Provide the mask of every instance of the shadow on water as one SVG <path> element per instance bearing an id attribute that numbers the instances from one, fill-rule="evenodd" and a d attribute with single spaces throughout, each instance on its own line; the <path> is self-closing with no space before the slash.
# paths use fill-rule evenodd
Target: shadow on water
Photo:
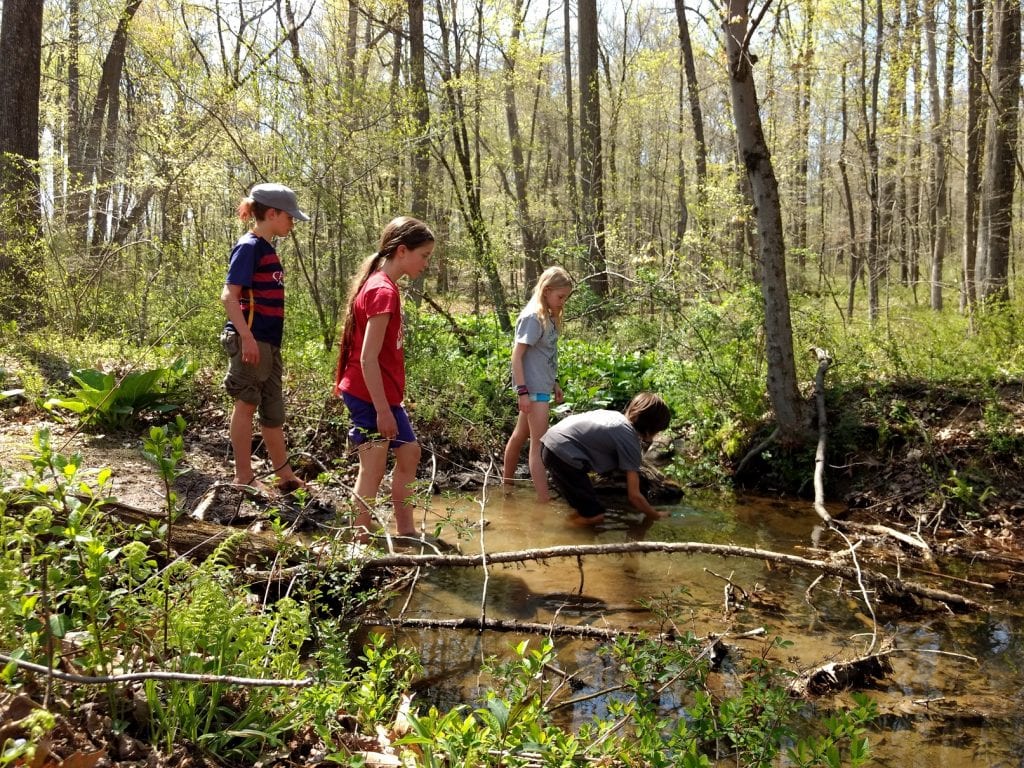
<path id="1" fill-rule="evenodd" d="M 830 578 L 813 585 L 818 573 L 770 565 L 759 559 L 673 553 L 642 553 L 554 559 L 480 568 L 434 569 L 423 576 L 410 600 L 394 607 L 412 617 L 442 619 L 476 617 L 660 632 L 668 628 L 647 606 L 655 603 L 678 631 L 691 631 L 700 636 L 727 631 L 738 633 L 761 627 L 792 644 L 778 660 L 797 673 L 830 661 L 855 658 L 867 649 L 876 626 L 863 602 Z M 1024 647 L 1019 596 L 998 593 L 992 611 L 963 616 L 937 611 L 909 616 L 878 610 L 877 637 L 893 641 L 892 674 L 870 693 L 884 715 L 872 737 L 873 765 L 932 768 L 942 761 L 951 766 L 1024 766 L 1024 693 Z M 428 514 L 427 528 L 461 517 L 471 525 L 483 515 L 489 524 L 458 543 L 464 553 L 511 551 L 579 544 L 599 544 L 634 540 L 711 542 L 812 556 L 812 533 L 818 520 L 807 502 L 710 497 L 673 507 L 669 518 L 644 526 L 626 514 L 598 530 L 570 526 L 564 504 L 538 505 L 527 488 L 507 496 L 490 489 L 486 499 L 439 500 Z M 443 707 L 480 702 L 491 683 L 479 670 L 485 658 L 510 659 L 518 642 L 540 643 L 541 637 L 506 633 L 418 629 L 398 632 L 404 644 L 416 647 L 427 674 L 417 687 L 418 699 Z M 597 691 L 613 682 L 615 671 L 607 668 L 594 640 L 556 639 L 561 668 L 579 676 L 581 688 Z M 728 580 L 764 598 L 726 619 L 723 592 Z M 604 712 L 607 703 L 597 698 L 572 710 L 565 725 L 576 725 Z M 764 641 L 738 641 L 745 651 L 758 652 Z M 445 525 L 441 537 L 453 542 L 459 534 Z M 984 582 L 984 573 L 958 575 Z"/>

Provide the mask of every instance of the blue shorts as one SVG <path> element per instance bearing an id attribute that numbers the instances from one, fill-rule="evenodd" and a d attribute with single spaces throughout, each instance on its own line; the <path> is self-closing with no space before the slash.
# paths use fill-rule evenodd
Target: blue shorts
<path id="1" fill-rule="evenodd" d="M 342 398 L 350 413 L 352 426 L 348 433 L 349 438 L 356 447 L 366 442 L 382 439 L 377 430 L 377 411 L 372 403 L 342 391 Z M 416 442 L 416 438 L 408 415 L 404 407 L 391 405 L 390 409 L 396 420 L 398 432 L 396 437 L 390 441 L 390 447 L 394 449 L 404 444 Z"/>

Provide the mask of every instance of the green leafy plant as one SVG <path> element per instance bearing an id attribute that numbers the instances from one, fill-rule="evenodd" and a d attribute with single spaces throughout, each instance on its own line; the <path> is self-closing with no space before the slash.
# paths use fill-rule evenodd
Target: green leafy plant
<path id="1" fill-rule="evenodd" d="M 178 408 L 170 399 L 174 385 L 190 370 L 186 358 L 180 358 L 170 366 L 142 371 L 131 371 L 119 377 L 114 374 L 94 369 L 79 369 L 70 374 L 77 386 L 69 397 L 52 397 L 45 401 L 44 406 L 47 410 L 64 409 L 80 415 L 84 425 L 105 429 L 122 429 L 128 427 L 145 411 L 165 413 Z"/>
<path id="2" fill-rule="evenodd" d="M 989 485 L 985 484 L 979 488 L 979 483 L 985 482 L 976 478 L 972 478 L 953 469 L 941 485 L 939 490 L 942 498 L 969 517 L 974 518 L 980 517 L 983 513 L 986 502 L 992 497 L 996 495 L 996 491 Z"/>

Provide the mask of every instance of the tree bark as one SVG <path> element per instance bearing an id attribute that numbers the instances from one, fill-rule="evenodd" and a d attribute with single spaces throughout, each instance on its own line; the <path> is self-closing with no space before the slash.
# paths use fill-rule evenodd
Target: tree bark
<path id="1" fill-rule="evenodd" d="M 870 323 L 876 323 L 879 315 L 879 285 L 883 277 L 884 261 L 882 250 L 882 222 L 880 176 L 880 154 L 878 142 L 878 106 L 884 31 L 884 19 L 881 0 L 876 0 L 875 23 L 871 71 L 869 75 L 867 64 L 867 52 L 868 29 L 866 0 L 861 1 L 861 79 L 864 89 L 862 93 L 862 108 L 868 168 L 868 193 L 870 209 L 868 241 L 866 258 L 867 272 L 868 311 Z"/>
<path id="2" fill-rule="evenodd" d="M 582 204 L 582 235 L 586 238 L 588 257 L 588 284 L 597 296 L 602 297 L 608 294 L 608 278 L 605 261 L 605 234 L 602 141 L 598 55 L 598 18 L 596 0 L 581 0 L 578 4 L 578 57 L 580 92 L 580 131 L 581 145 L 580 168 Z"/>
<path id="3" fill-rule="evenodd" d="M 685 8 L 685 0 L 674 0 L 680 41 L 680 53 L 685 84 L 685 97 L 681 86 L 679 110 L 681 126 L 683 122 L 684 111 L 688 108 L 694 137 L 694 163 L 696 175 L 697 226 L 706 215 L 705 204 L 707 181 L 707 150 L 704 132 L 703 116 L 692 45 Z M 680 146 L 679 158 L 677 201 L 679 212 L 676 219 L 676 248 L 680 247 L 687 228 L 689 213 L 685 193 L 685 160 Z M 705 269 L 702 249 L 698 246 L 695 250 L 692 262 L 699 276 Z"/>
<path id="4" fill-rule="evenodd" d="M 42 0 L 4 0 L 0 30 L 0 60 L 4 63 L 0 86 L 0 277 L 6 285 L 0 298 L 0 317 L 25 322 L 37 315 L 37 303 L 31 277 L 38 265 L 33 246 L 15 247 L 16 242 L 30 243 L 40 226 L 38 158 L 39 154 L 39 114 L 43 5 Z"/>
<path id="5" fill-rule="evenodd" d="M 908 7 L 905 29 L 900 14 L 899 3 L 896 3 L 890 27 L 893 31 L 886 48 L 889 59 L 886 103 L 881 116 L 882 128 L 875 134 L 881 137 L 878 148 L 880 159 L 878 201 L 878 262 L 885 263 L 894 258 L 901 267 L 906 263 L 905 248 L 897 234 L 901 208 L 900 203 L 905 201 L 905 196 L 900 194 L 901 181 L 905 171 L 901 166 L 904 141 L 900 138 L 908 134 L 907 115 L 907 76 L 912 56 L 903 49 L 916 48 L 917 28 L 914 11 Z"/>
<path id="6" fill-rule="evenodd" d="M 566 188 L 572 226 L 573 240 L 578 241 L 580 234 L 578 183 L 577 177 L 578 165 L 575 138 L 575 110 L 573 92 L 572 41 L 571 31 L 572 27 L 571 11 L 572 3 L 563 2 L 563 38 L 563 59 L 566 114 Z"/>
<path id="7" fill-rule="evenodd" d="M 981 173 L 981 152 L 984 133 L 980 130 L 983 99 L 981 71 L 984 48 L 984 6 L 981 0 L 967 0 L 966 10 L 967 26 L 966 37 L 967 49 L 966 66 L 967 74 L 965 147 L 964 193 L 962 271 L 962 303 L 967 312 L 972 315 L 977 299 L 975 268 L 978 242 L 978 201 Z"/>
<path id="8" fill-rule="evenodd" d="M 426 58 L 424 28 L 424 11 L 423 0 L 408 0 L 409 36 L 409 99 L 412 104 L 413 138 L 410 190 L 411 194 L 410 211 L 413 216 L 423 221 L 430 221 L 429 206 L 429 184 L 430 150 L 429 132 L 430 108 L 426 82 Z M 426 276 L 425 271 L 412 281 L 414 298 L 422 295 Z"/>
<path id="9" fill-rule="evenodd" d="M 1008 273 L 1013 212 L 1012 208 L 1016 176 L 1016 147 L 1017 143 L 1021 64 L 1021 8 L 1018 0 L 994 0 L 992 8 L 994 27 L 993 54 L 989 81 L 992 98 L 991 118 L 988 122 L 985 153 L 987 161 L 981 203 L 981 219 L 985 228 L 981 257 L 984 266 L 980 297 L 989 302 L 1004 302 L 1008 300 Z"/>
<path id="10" fill-rule="evenodd" d="M 523 147 L 524 142 L 520 128 L 516 95 L 517 66 L 524 11 L 522 0 L 517 0 L 513 11 L 515 15 L 508 46 L 504 56 L 505 71 L 503 91 L 507 126 L 510 144 L 514 193 L 517 222 L 523 246 L 524 287 L 527 291 L 531 290 L 541 271 L 541 255 L 540 240 L 537 236 L 530 215 L 528 193 L 528 170 Z"/>
<path id="11" fill-rule="evenodd" d="M 84 142 L 81 148 L 82 158 L 80 178 L 87 187 L 91 186 L 94 198 L 93 215 L 89 215 L 88 209 L 78 212 L 86 217 L 81 224 L 87 227 L 90 219 L 93 227 L 91 244 L 96 245 L 106 240 L 116 228 L 118 213 L 112 206 L 113 200 L 111 184 L 114 174 L 114 165 L 120 128 L 121 108 L 121 81 L 129 39 L 128 29 L 143 0 L 128 0 L 119 18 L 102 66 L 100 79 L 90 118 L 84 128 Z M 104 217 L 113 217 L 110 226 L 104 226 Z M 86 204 L 90 193 L 84 190 Z"/>
<path id="12" fill-rule="evenodd" d="M 933 310 L 940 311 L 943 307 L 942 278 L 949 234 L 949 222 L 947 198 L 946 155 L 948 148 L 947 124 L 948 119 L 940 96 L 938 62 L 936 46 L 937 22 L 935 0 L 930 0 L 926 5 L 925 31 L 929 71 L 928 75 L 930 107 L 932 117 L 931 138 L 933 152 L 931 182 L 932 215 L 931 220 L 934 239 L 932 247 L 930 305 Z M 947 48 L 952 46 L 951 38 L 947 43 Z M 948 12 L 955 15 L 955 7 Z"/>
<path id="13" fill-rule="evenodd" d="M 761 287 L 765 305 L 766 352 L 768 364 L 767 385 L 780 440 L 786 446 L 804 444 L 810 437 L 807 406 L 799 395 L 794 357 L 781 208 L 776 177 L 762 127 L 748 44 L 749 18 L 747 0 L 730 0 L 724 26 L 732 102 L 740 157 L 749 182 L 758 225 Z"/>
<path id="14" fill-rule="evenodd" d="M 857 237 L 856 217 L 847 164 L 847 143 L 849 124 L 846 66 L 844 64 L 841 82 L 842 87 L 841 104 L 841 141 L 838 165 L 843 191 L 849 236 L 850 257 L 848 267 L 848 286 L 846 315 L 848 321 L 853 320 L 856 288 L 861 273 L 862 263 Z"/>
<path id="15" fill-rule="evenodd" d="M 449 18 L 442 0 L 438 0 L 437 8 L 442 50 L 440 65 L 457 168 L 453 168 L 443 157 L 441 159 L 453 184 L 460 209 L 475 249 L 477 262 L 483 272 L 492 304 L 502 332 L 510 334 L 513 330 L 504 289 L 497 266 L 482 207 L 481 187 L 473 157 L 474 148 L 469 129 L 470 116 L 466 105 L 462 67 L 464 54 L 461 30 L 454 27 L 459 23 L 454 14 Z"/>

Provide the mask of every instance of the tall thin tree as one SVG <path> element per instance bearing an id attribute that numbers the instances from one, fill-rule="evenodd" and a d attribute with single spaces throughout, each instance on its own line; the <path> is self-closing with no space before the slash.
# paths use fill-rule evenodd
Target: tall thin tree
<path id="1" fill-rule="evenodd" d="M 583 219 L 582 227 L 588 250 L 588 284 L 597 296 L 605 296 L 608 292 L 608 278 L 605 261 L 605 214 L 604 210 L 602 136 L 598 58 L 598 17 L 596 0 L 580 0 L 578 7 L 578 55 L 580 102 L 580 136 L 581 140 L 580 173 Z"/>
<path id="2" fill-rule="evenodd" d="M 983 275 L 980 287 L 980 297 L 988 302 L 1008 300 L 1008 275 L 1016 169 L 1016 148 L 1018 133 L 1021 63 L 1021 9 L 1019 0 L 994 0 L 992 7 L 993 31 L 992 59 L 989 81 L 992 103 L 991 115 L 988 121 L 985 151 L 986 164 L 981 205 L 982 238 L 980 259 Z"/>
<path id="3" fill-rule="evenodd" d="M 14 248 L 15 239 L 34 234 L 39 225 L 39 178 L 36 163 L 39 158 L 39 106 L 41 67 L 43 0 L 4 0 L 0 32 L 0 58 L 4 63 L 3 75 L 0 79 L 0 278 L 9 283 L 11 293 L 0 297 L 0 317 L 24 320 L 29 312 L 31 274 L 36 266 L 32 248 Z"/>
<path id="4" fill-rule="evenodd" d="M 967 87 L 965 96 L 966 106 L 966 121 L 964 137 L 964 194 L 962 264 L 962 306 L 972 315 L 977 298 L 975 271 L 978 237 L 978 202 L 981 174 L 981 156 L 984 134 L 982 127 L 983 100 L 982 81 L 982 61 L 984 49 L 984 3 L 980 0 L 966 0 L 966 40 L 967 52 L 966 63 Z"/>
<path id="5" fill-rule="evenodd" d="M 807 408 L 798 391 L 786 270 L 785 249 L 778 184 L 762 126 L 753 71 L 753 57 L 749 49 L 751 36 L 766 7 L 756 19 L 752 19 L 747 0 L 729 0 L 724 25 L 731 97 L 739 154 L 749 182 L 758 224 L 761 287 L 764 301 L 766 354 L 768 363 L 767 384 L 768 394 L 774 410 L 778 440 L 785 445 L 801 444 L 807 440 L 809 425 Z"/>

